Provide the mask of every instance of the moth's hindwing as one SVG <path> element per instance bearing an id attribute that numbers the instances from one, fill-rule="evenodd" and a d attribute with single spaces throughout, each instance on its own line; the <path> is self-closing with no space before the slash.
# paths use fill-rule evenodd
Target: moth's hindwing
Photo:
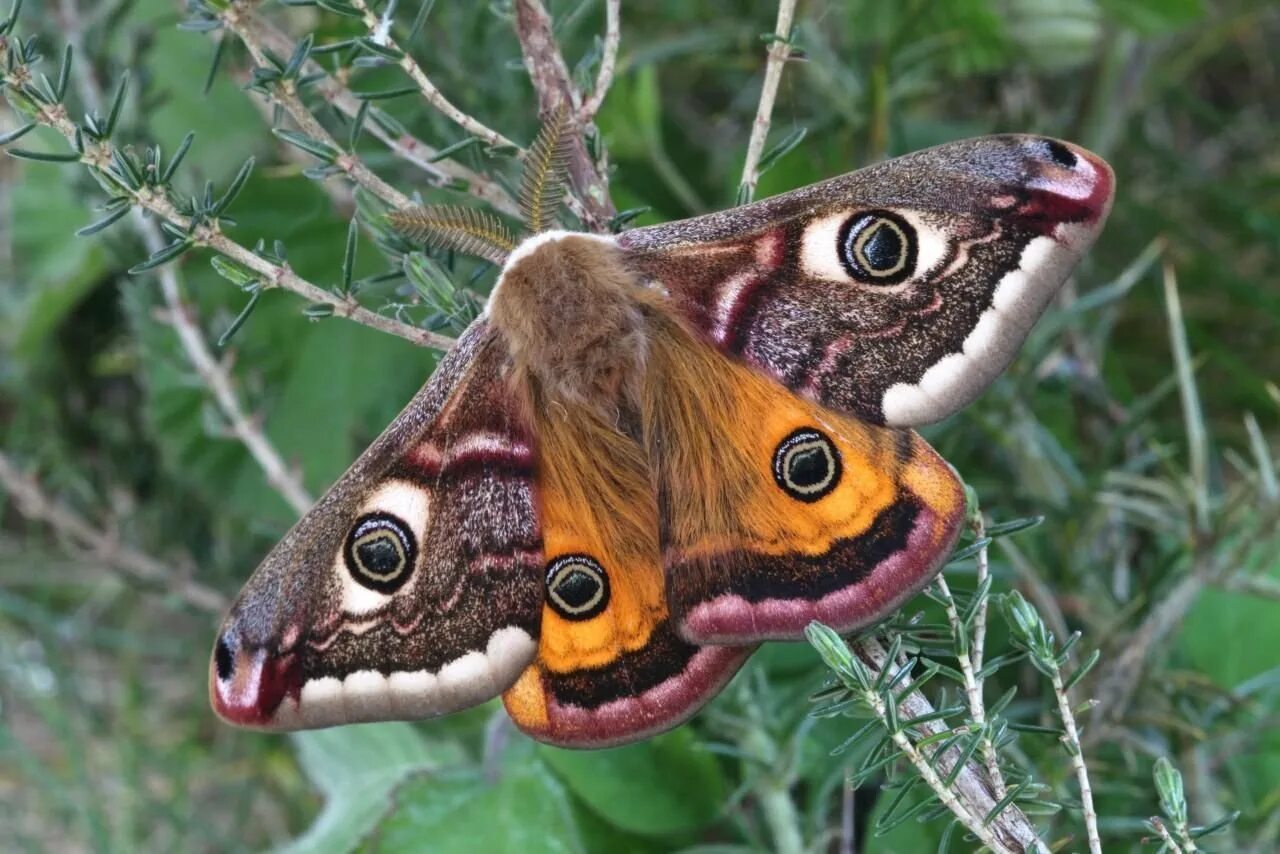
<path id="1" fill-rule="evenodd" d="M 730 356 L 741 359 L 806 398 L 874 423 L 911 426 L 937 421 L 970 402 L 1009 364 L 1031 327 L 1101 229 L 1111 205 L 1114 180 L 1104 160 L 1074 145 L 1040 137 L 994 136 L 953 143 L 888 161 L 838 178 L 723 213 L 626 232 L 618 239 L 636 273 L 670 295 L 672 304 L 708 342 Z"/>
<path id="2" fill-rule="evenodd" d="M 964 490 L 950 467 L 912 430 L 881 427 L 843 416 L 799 398 L 759 374 L 720 356 L 691 339 L 668 355 L 655 347 L 654 362 L 662 374 L 663 402 L 658 409 L 654 455 L 662 512 L 660 523 L 669 604 L 684 637 L 694 643 L 739 644 L 800 637 L 812 619 L 846 632 L 883 618 L 929 582 L 953 548 L 965 514 Z M 701 424 L 702 431 L 677 429 L 678 424 Z"/>
<path id="3" fill-rule="evenodd" d="M 648 465 L 639 446 L 612 425 L 598 421 L 590 412 L 569 405 L 561 411 L 535 406 L 541 461 L 537 485 L 546 559 L 543 574 L 544 602 L 537 660 L 502 697 L 509 715 L 522 730 L 541 741 L 567 747 L 604 747 L 637 740 L 679 725 L 719 691 L 751 653 L 753 646 L 697 646 L 680 637 L 667 606 L 658 541 L 657 511 Z"/>
<path id="4" fill-rule="evenodd" d="M 506 690 L 535 656 L 542 605 L 542 548 L 533 495 L 533 449 L 530 428 L 501 371 L 505 356 L 502 341 L 481 323 L 474 324 L 407 408 L 269 555 L 245 587 L 226 619 L 210 666 L 210 690 L 215 711 L 230 723 L 268 729 L 297 729 L 364 721 L 431 717 L 481 702 Z"/>

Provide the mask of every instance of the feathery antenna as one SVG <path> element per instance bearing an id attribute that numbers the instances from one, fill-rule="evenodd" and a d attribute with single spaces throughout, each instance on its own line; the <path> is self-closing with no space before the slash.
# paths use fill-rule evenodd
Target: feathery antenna
<path id="1" fill-rule="evenodd" d="M 501 266 L 516 245 L 514 236 L 504 223 L 494 215 L 477 208 L 451 205 L 414 206 L 388 213 L 387 220 L 397 232 L 435 248 L 449 249 L 489 260 Z"/>
<path id="2" fill-rule="evenodd" d="M 571 124 L 568 110 L 563 103 L 546 121 L 528 150 L 521 179 L 519 202 L 526 226 L 534 235 L 553 225 L 555 212 L 564 194 L 564 180 L 569 154 L 569 131 Z"/>

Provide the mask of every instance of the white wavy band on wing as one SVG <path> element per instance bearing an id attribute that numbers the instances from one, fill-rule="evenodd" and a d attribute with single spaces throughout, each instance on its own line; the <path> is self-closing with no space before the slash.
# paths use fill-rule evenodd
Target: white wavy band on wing
<path id="1" fill-rule="evenodd" d="M 937 421 L 958 410 L 976 397 L 1012 360 L 1032 327 L 1080 257 L 1084 247 L 1078 240 L 1064 240 L 1062 236 L 1039 236 L 1030 241 L 1022 253 L 1018 267 L 1005 275 L 994 290 L 991 305 L 981 316 L 964 341 L 960 351 L 949 354 L 932 365 L 916 383 L 896 383 L 885 392 L 881 403 L 885 421 L 890 426 L 914 426 Z"/>
<path id="2" fill-rule="evenodd" d="M 397 671 L 385 674 L 375 670 L 356 671 L 342 678 L 326 677 L 310 680 L 303 684 L 298 702 L 285 698 L 271 723 L 271 729 L 318 728 L 345 724 L 399 719 L 414 720 L 439 716 L 486 701 L 506 690 L 535 657 L 536 641 L 523 629 L 509 625 L 491 634 L 484 652 L 471 651 L 445 664 L 437 671 Z"/>

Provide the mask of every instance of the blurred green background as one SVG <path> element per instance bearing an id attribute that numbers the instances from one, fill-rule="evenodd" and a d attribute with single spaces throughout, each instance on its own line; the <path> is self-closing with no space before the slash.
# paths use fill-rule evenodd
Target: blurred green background
<path id="1" fill-rule="evenodd" d="M 1216 849 L 1274 851 L 1280 838 L 1280 560 L 1261 500 L 1280 425 L 1280 8 L 1263 0 L 800 1 L 795 43 L 805 53 L 783 75 L 771 141 L 803 128 L 807 136 L 765 174 L 757 196 L 781 192 L 930 144 L 995 131 L 1037 132 L 1075 140 L 1107 157 L 1118 175 L 1116 210 L 1101 240 L 1012 370 L 978 404 L 927 434 L 976 490 L 992 519 L 1043 513 L 1048 521 L 992 555 L 996 590 L 1029 589 L 1107 665 L 1135 647 L 1134 630 L 1162 614 L 1131 678 L 1134 696 L 1088 748 L 1108 850 L 1140 850 L 1144 818 L 1157 812 L 1150 763 L 1165 754 L 1182 767 L 1197 823 L 1242 811 Z M 775 849 L 779 797 L 810 850 L 934 851 L 946 821 L 910 822 L 877 837 L 875 786 L 842 803 L 842 781 L 859 756 L 829 753 L 860 724 L 806 716 L 826 672 L 809 646 L 771 644 L 694 723 L 640 746 L 585 754 L 536 746 L 510 728 L 495 704 L 436 722 L 351 728 L 288 737 L 237 732 L 217 721 L 206 704 L 206 662 L 219 614 L 186 605 L 174 588 L 187 577 L 231 596 L 295 517 L 224 423 L 165 320 L 155 277 L 125 272 L 148 254 L 126 225 L 77 239 L 103 195 L 81 167 L 0 159 L 0 448 L 50 495 L 122 544 L 165 562 L 175 582 L 142 584 L 23 513 L 0 489 L 0 845 L 11 850 L 241 850 L 293 844 L 298 849 L 735 851 Z M 337 283 L 353 201 L 336 178 L 322 186 L 301 173 L 311 162 L 280 142 L 242 83 L 248 58 L 232 47 L 207 94 L 201 94 L 217 37 L 176 28 L 188 15 L 171 0 L 88 3 L 70 20 L 67 2 L 27 2 L 18 31 L 38 36 L 52 77 L 70 26 L 85 38 L 87 62 L 108 93 L 125 67 L 134 75 L 120 133 L 125 141 L 174 149 L 188 130 L 197 134 L 178 184 L 193 193 L 209 178 L 223 187 L 249 154 L 259 165 L 231 211 L 238 242 L 283 240 L 291 265 L 318 284 Z M 625 5 L 619 74 L 599 119 L 617 209 L 648 208 L 637 222 L 660 222 L 733 205 L 777 7 L 765 2 L 655 0 Z M 297 296 L 268 291 L 226 350 L 242 398 L 313 494 L 323 492 L 431 373 L 434 354 L 343 320 L 308 321 Z M 444 93 L 469 112 L 526 144 L 538 120 L 506 3 L 437 2 L 411 49 Z M 248 300 L 195 251 L 179 260 L 182 283 L 210 342 L 224 332 Z M 588 82 L 604 15 L 601 1 L 550 2 L 569 66 Z M 1023 733 L 1009 754 L 1049 787 L 1046 799 L 1074 799 L 1069 761 L 1053 739 Z M 1190 413 L 1175 377 L 1163 275 L 1176 275 L 1203 417 Z M 296 36 L 314 31 L 318 45 L 362 32 L 359 22 L 314 8 L 262 3 L 261 12 Z M 1027 666 L 994 677 L 987 696 L 1018 688 L 1009 718 L 1048 723 L 1052 699 Z M 381 105 L 437 148 L 463 140 L 462 132 L 409 97 Z M 450 199 L 369 139 L 359 150 L 394 186 L 434 201 Z M 1169 613 L 1170 591 L 1214 561 L 1232 564 Z M 452 281 L 484 293 L 493 270 L 450 259 Z M 404 84 L 388 69 L 356 69 L 352 85 L 367 91 Z M 470 147 L 458 157 L 511 181 L 515 165 Z M 1078 832 L 1078 811 L 1038 817 L 1051 841 Z M 387 269 L 375 244 L 361 239 L 356 276 Z M 1187 522 L 1194 490 L 1211 495 L 1209 527 Z M 393 283 L 366 291 L 368 306 L 410 301 Z M 972 588 L 972 564 L 958 564 L 952 585 Z M 22 147 L 66 150 L 37 132 Z M 1194 444 L 1207 450 L 1208 469 L 1191 470 Z M 6 107 L 0 134 L 22 124 Z M 996 620 L 992 654 L 1006 646 Z M 841 826 L 853 806 L 855 839 Z"/>

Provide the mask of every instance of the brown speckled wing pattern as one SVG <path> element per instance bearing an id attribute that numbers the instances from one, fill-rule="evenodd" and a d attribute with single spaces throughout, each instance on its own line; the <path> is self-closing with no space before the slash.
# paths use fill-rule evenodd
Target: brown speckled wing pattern
<path id="1" fill-rule="evenodd" d="M 707 341 L 732 357 L 739 358 L 806 398 L 871 422 L 909 426 L 936 421 L 965 405 L 1007 366 L 1031 326 L 1089 243 L 1109 208 L 1113 179 L 1105 162 L 1083 150 L 1039 137 L 994 135 L 914 153 L 758 203 L 695 219 L 629 231 L 618 239 L 639 275 L 668 292 L 675 306 Z M 816 274 L 804 253 L 836 251 L 836 240 L 810 230 L 826 218 L 844 219 L 860 210 L 900 212 L 910 217 L 930 249 L 917 275 L 894 287 L 859 286 L 835 276 Z M 926 405 L 886 412 L 886 395 L 894 385 L 920 383 L 943 358 L 966 351 L 966 341 L 993 305 L 998 287 L 1021 268 L 1032 287 L 1019 279 L 992 339 L 980 342 L 986 349 L 965 366 L 967 376 L 938 384 Z M 1030 258 L 1023 257 L 1037 237 L 1043 241 Z"/>
<path id="2" fill-rule="evenodd" d="M 366 721 L 433 717 L 499 696 L 521 729 L 546 742 L 581 747 L 626 743 L 676 725 L 716 694 L 761 640 L 797 638 L 813 618 L 847 631 L 881 619 L 932 579 L 956 540 L 964 515 L 964 493 L 957 475 L 910 427 L 939 420 L 967 404 L 1003 369 L 1105 221 L 1115 180 L 1104 161 L 1078 147 L 1038 137 L 999 135 L 940 146 L 734 210 L 608 237 L 542 233 L 514 250 L 486 315 L 467 329 L 422 391 L 260 565 L 227 615 L 209 666 L 213 708 L 230 723 L 265 729 L 295 729 Z M 603 316 L 604 295 L 627 335 L 584 334 L 557 347 L 566 311 L 585 327 Z M 605 414 L 604 431 L 584 430 L 572 412 Z M 614 540 L 600 533 L 623 517 L 642 520 Z M 546 404 L 530 377 L 561 396 Z"/>
<path id="3" fill-rule="evenodd" d="M 542 605 L 542 551 L 533 487 L 533 438 L 502 374 L 505 356 L 502 342 L 481 322 L 473 325 L 406 409 L 269 555 L 230 610 L 210 672 L 215 709 L 231 722 L 267 728 L 293 728 L 401 716 L 430 717 L 505 691 L 532 658 Z M 390 513 L 406 523 L 415 542 L 413 567 L 392 593 L 370 591 L 354 583 L 343 565 L 344 545 L 352 526 L 363 514 Z"/>

